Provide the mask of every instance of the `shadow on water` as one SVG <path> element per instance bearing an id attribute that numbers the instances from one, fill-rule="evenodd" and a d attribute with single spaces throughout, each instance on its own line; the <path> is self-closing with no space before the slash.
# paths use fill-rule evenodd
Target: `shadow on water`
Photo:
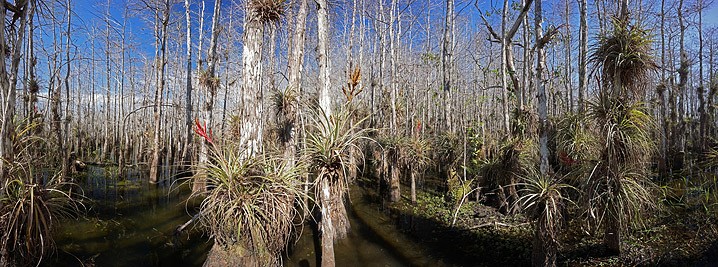
<path id="1" fill-rule="evenodd" d="M 86 216 L 80 219 L 61 222 L 54 235 L 58 251 L 50 259 L 45 261 L 45 266 L 201 266 L 211 245 L 199 230 L 193 229 L 176 236 L 172 234 L 177 226 L 187 221 L 191 218 L 188 212 L 193 207 L 186 202 L 189 190 L 169 183 L 151 184 L 147 182 L 146 174 L 139 170 L 128 170 L 128 175 L 119 181 L 108 168 L 89 167 L 85 177 L 80 177 L 77 182 L 83 188 L 86 198 L 85 204 L 87 209 Z"/>
<path id="2" fill-rule="evenodd" d="M 201 266 L 213 243 L 197 229 L 191 227 L 178 236 L 172 235 L 177 226 L 189 220 L 194 208 L 186 203 L 190 188 L 179 189 L 168 184 L 148 184 L 145 172 L 131 169 L 123 180 L 117 180 L 108 168 L 89 167 L 86 176 L 78 180 L 86 195 L 87 214 L 83 218 L 62 222 L 55 233 L 57 252 L 42 264 L 46 266 Z M 492 259 L 480 258 L 492 255 L 486 252 L 479 255 L 464 255 L 475 251 L 473 247 L 467 252 L 464 248 L 476 242 L 476 236 L 462 236 L 459 230 L 439 229 L 439 225 L 431 221 L 420 222 L 420 219 L 412 219 L 410 227 L 406 227 L 406 215 L 388 216 L 364 190 L 354 186 L 351 193 L 351 202 L 347 205 L 351 227 L 348 237 L 335 243 L 336 266 L 478 266 L 476 259 L 486 263 L 508 263 L 497 258 Z M 284 257 L 285 266 L 317 266 L 319 246 L 316 237 L 316 228 L 308 224 Z M 485 251 L 493 251 L 495 244 L 485 244 Z"/>
<path id="3" fill-rule="evenodd" d="M 503 227 L 499 228 L 492 226 L 475 228 L 471 226 L 479 224 L 480 218 L 489 218 L 493 216 L 487 209 L 474 209 L 475 214 L 469 218 L 470 223 L 457 223 L 457 226 L 451 226 L 432 217 L 425 217 L 420 214 L 415 214 L 394 206 L 388 206 L 391 220 L 389 223 L 399 227 L 394 232 L 401 233 L 401 242 L 416 247 L 411 250 L 419 250 L 422 254 L 410 261 L 410 266 L 530 266 L 531 248 L 530 232 L 525 228 L 511 227 Z M 374 207 L 382 206 L 382 198 L 377 196 L 375 192 L 368 191 L 363 194 L 363 201 Z M 423 209 L 429 208 L 418 206 L 414 208 Z M 405 248 L 398 251 L 406 251 Z"/>
<path id="4" fill-rule="evenodd" d="M 335 254 L 336 266 L 457 266 L 441 257 L 434 257 L 435 253 L 430 253 L 431 247 L 427 247 L 425 243 L 418 243 L 409 236 L 398 229 L 395 220 L 377 208 L 376 204 L 371 202 L 362 188 L 354 187 L 351 192 L 351 202 L 347 205 L 347 209 L 351 226 L 350 231 L 345 239 L 338 241 L 335 245 Z M 318 242 L 316 227 L 307 226 L 304 230 L 294 247 L 289 251 L 284 260 L 286 266 L 318 266 L 316 262 L 320 260 L 317 254 L 320 249 Z"/>

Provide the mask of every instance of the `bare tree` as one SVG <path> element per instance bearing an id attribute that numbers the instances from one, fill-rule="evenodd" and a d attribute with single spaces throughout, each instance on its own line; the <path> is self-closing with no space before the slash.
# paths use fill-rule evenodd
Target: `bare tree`
<path id="1" fill-rule="evenodd" d="M 580 16 L 580 34 L 579 39 L 580 47 L 579 45 L 578 78 L 579 85 L 578 92 L 578 109 L 579 113 L 583 113 L 585 111 L 585 107 L 586 89 L 588 81 L 587 68 L 588 38 L 587 8 L 587 0 L 579 0 Z"/>
<path id="2" fill-rule="evenodd" d="M 212 115 L 215 97 L 220 84 L 219 78 L 215 75 L 218 58 L 217 55 L 217 46 L 220 29 L 218 23 L 221 11 L 221 0 L 215 0 L 212 22 L 212 33 L 210 41 L 210 46 L 207 57 L 207 70 L 200 70 L 199 77 L 201 86 L 205 89 L 205 102 L 203 106 L 204 110 L 203 115 L 204 124 L 212 125 L 213 117 Z M 208 145 L 206 140 L 202 139 L 200 145 L 199 158 L 200 164 L 204 164 L 208 162 Z M 193 185 L 193 191 L 196 192 L 203 191 L 206 187 L 204 175 L 198 175 L 198 178 Z"/>
<path id="3" fill-rule="evenodd" d="M 299 0 L 299 9 L 296 15 L 294 26 L 293 41 L 288 60 L 288 81 L 287 90 L 297 98 L 301 96 L 301 85 L 304 57 L 304 53 L 306 38 L 305 34 L 306 30 L 306 21 L 308 13 L 308 0 Z M 285 145 L 285 156 L 293 160 L 296 156 L 297 148 L 296 131 L 296 122 L 299 116 L 300 108 L 295 108 L 288 116 L 287 137 Z M 300 99 L 294 99 L 297 103 Z"/>
<path id="4" fill-rule="evenodd" d="M 158 179 L 160 166 L 159 167 L 160 156 L 161 124 L 161 120 L 163 109 L 162 105 L 163 99 L 163 93 L 165 85 L 165 73 L 167 61 L 166 58 L 166 50 L 168 34 L 167 31 L 170 15 L 170 4 L 169 0 L 165 0 L 162 4 L 157 6 L 155 10 L 155 19 L 156 27 L 155 37 L 159 45 L 156 54 L 160 54 L 155 60 L 155 67 L 157 72 L 156 77 L 156 87 L 154 97 L 154 127 L 152 149 L 152 154 L 150 166 L 150 174 L 149 179 L 150 183 L 157 183 Z"/>
<path id="5" fill-rule="evenodd" d="M 186 89 L 185 98 L 185 126 L 186 126 L 182 156 L 183 164 L 190 164 L 191 160 L 192 130 L 192 111 L 193 107 L 192 102 L 192 50 L 192 39 L 190 7 L 190 3 L 189 0 L 184 1 L 186 24 L 186 78 L 185 85 Z"/>
<path id="6" fill-rule="evenodd" d="M 443 116 L 445 131 L 449 132 L 452 130 L 451 117 L 451 83 L 452 71 L 451 66 L 453 62 L 452 56 L 453 50 L 454 22 L 455 18 L 454 9 L 455 7 L 454 0 L 446 0 L 446 6 L 445 21 L 442 45 L 442 55 L 441 59 L 442 71 L 442 84 L 444 95 L 443 103 L 444 107 Z"/>

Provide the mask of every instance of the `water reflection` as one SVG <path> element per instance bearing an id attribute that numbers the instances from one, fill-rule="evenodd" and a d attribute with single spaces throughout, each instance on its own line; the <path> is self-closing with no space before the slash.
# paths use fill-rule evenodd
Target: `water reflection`
<path id="1" fill-rule="evenodd" d="M 115 178 L 111 168 L 90 167 L 87 170 L 87 176 L 76 179 L 86 194 L 87 216 L 78 220 L 63 222 L 55 233 L 58 251 L 45 265 L 52 266 L 201 266 L 211 243 L 195 229 L 186 232 L 174 237 L 173 232 L 176 227 L 190 219 L 192 205 L 187 205 L 186 200 L 189 192 L 171 183 L 149 184 L 145 173 L 139 170 L 127 170 L 127 175 L 121 180 Z M 171 181 L 171 177 L 166 178 Z"/>

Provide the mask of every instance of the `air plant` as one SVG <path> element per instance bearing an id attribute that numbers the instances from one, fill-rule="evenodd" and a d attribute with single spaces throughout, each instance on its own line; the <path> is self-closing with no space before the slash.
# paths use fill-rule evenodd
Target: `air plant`
<path id="1" fill-rule="evenodd" d="M 613 28 L 606 36 L 601 36 L 589 60 L 601 70 L 603 87 L 597 100 L 589 105 L 588 119 L 595 125 L 598 152 L 598 156 L 593 162 L 590 173 L 583 184 L 584 198 L 583 203 L 587 205 L 588 216 L 595 225 L 605 227 L 604 243 L 609 253 L 620 254 L 620 245 L 621 233 L 626 231 L 629 223 L 640 223 L 641 214 L 647 209 L 653 207 L 653 185 L 647 174 L 647 161 L 656 149 L 649 132 L 655 125 L 641 103 L 630 102 L 633 98 L 642 98 L 649 73 L 656 68 L 651 52 L 650 33 L 639 24 L 631 25 L 626 17 L 613 20 Z"/>
<path id="2" fill-rule="evenodd" d="M 300 176 L 303 171 L 303 164 L 290 164 L 278 155 L 269 155 L 265 154 L 250 158 L 240 149 L 231 145 L 221 148 L 213 146 L 211 150 L 210 162 L 201 167 L 206 173 L 208 190 L 200 206 L 200 223 L 214 239 L 216 246 L 237 249 L 241 252 L 238 256 L 253 258 L 249 262 L 265 265 L 277 264 L 280 260 L 279 254 L 287 244 L 294 225 L 292 221 L 300 212 L 302 201 L 294 201 L 303 197 L 303 186 Z"/>
<path id="3" fill-rule="evenodd" d="M 287 244 L 294 226 L 293 219 L 305 209 L 303 201 L 295 201 L 305 197 L 301 175 L 305 170 L 305 165 L 300 162 L 289 162 L 280 155 L 265 153 L 250 158 L 239 145 L 230 142 L 221 146 L 215 142 L 211 129 L 196 121 L 195 132 L 209 144 L 209 162 L 198 166 L 205 179 L 208 190 L 195 192 L 190 198 L 197 196 L 204 197 L 200 205 L 199 222 L 215 240 L 215 246 L 223 249 L 213 249 L 214 254 L 223 251 L 234 251 L 238 253 L 237 257 L 245 259 L 244 263 L 260 266 L 277 265 L 280 260 L 279 254 Z"/>
<path id="4" fill-rule="evenodd" d="M 590 62 L 599 67 L 603 76 L 603 83 L 613 85 L 606 89 L 611 90 L 610 94 L 616 96 L 629 96 L 638 97 L 642 96 L 646 85 L 648 81 L 650 72 L 658 68 L 651 53 L 652 51 L 650 31 L 646 29 L 640 24 L 631 24 L 626 20 L 615 17 L 612 21 L 612 30 L 604 35 L 600 36 L 596 46 L 589 58 Z"/>
<path id="5" fill-rule="evenodd" d="M 560 164 L 567 167 L 571 167 L 578 166 L 587 160 L 596 158 L 598 155 L 597 143 L 591 122 L 587 120 L 586 114 L 574 114 L 563 117 L 556 125 L 556 133 L 553 138 L 556 145 L 557 156 Z"/>
<path id="6" fill-rule="evenodd" d="M 508 213 L 515 213 L 519 211 L 520 206 L 517 186 L 520 180 L 523 170 L 533 165 L 536 160 L 537 150 L 536 143 L 529 139 L 525 140 L 517 137 L 506 141 L 492 151 L 490 156 L 480 160 L 477 164 L 478 173 L 484 178 L 488 186 L 498 189 L 498 195 L 500 199 L 499 207 Z"/>
<path id="7" fill-rule="evenodd" d="M 255 18 L 259 20 L 262 24 L 279 23 L 284 15 L 285 13 L 286 5 L 285 0 L 248 0 L 249 10 L 255 13 Z"/>
<path id="8" fill-rule="evenodd" d="M 84 206 L 81 201 L 83 197 L 75 184 L 63 181 L 59 175 L 55 175 L 45 181 L 40 173 L 36 173 L 34 164 L 38 162 L 31 148 L 46 141 L 41 138 L 31 135 L 38 123 L 23 123 L 17 124 L 12 140 L 16 155 L 12 162 L 6 162 L 6 176 L 0 182 L 0 237 L 2 241 L 0 248 L 0 262 L 8 263 L 12 262 L 19 265 L 27 265 L 40 263 L 43 258 L 54 250 L 54 243 L 52 237 L 54 226 L 61 218 L 73 218 L 83 210 Z"/>
<path id="9" fill-rule="evenodd" d="M 312 116 L 309 116 L 310 121 L 307 133 L 304 154 L 308 161 L 310 170 L 315 176 L 314 182 L 315 194 L 319 208 L 318 221 L 321 238 L 322 256 L 324 261 L 333 261 L 334 250 L 333 245 L 334 241 L 344 238 L 350 226 L 344 202 L 349 189 L 348 169 L 357 167 L 351 164 L 349 158 L 350 150 L 354 149 L 358 150 L 358 143 L 363 140 L 371 140 L 366 136 L 372 129 L 359 127 L 368 117 L 363 118 L 355 123 L 351 123 L 352 112 L 345 106 L 341 108 L 333 115 L 329 116 L 316 105 L 312 110 Z"/>
<path id="10" fill-rule="evenodd" d="M 200 86 L 201 85 L 206 89 L 207 89 L 211 96 L 215 96 L 218 89 L 220 85 L 220 81 L 219 77 L 215 76 L 208 70 L 200 70 L 198 77 Z"/>
<path id="11" fill-rule="evenodd" d="M 275 115 L 276 119 L 276 130 L 278 133 L 279 140 L 283 143 L 289 141 L 291 132 L 296 120 L 297 115 L 295 111 L 299 108 L 299 98 L 296 90 L 288 88 L 284 91 L 276 90 L 274 94 L 272 94 L 271 99 L 276 111 Z"/>
<path id="12" fill-rule="evenodd" d="M 12 254 L 12 258 L 20 262 L 29 263 L 42 261 L 43 257 L 51 253 L 54 249 L 54 243 L 52 237 L 54 226 L 61 218 L 74 218 L 84 207 L 79 200 L 80 196 L 67 189 L 76 186 L 71 183 L 61 181 L 58 174 L 43 184 L 36 184 L 32 182 L 32 172 L 27 173 L 23 171 L 11 168 L 11 172 L 15 172 L 2 186 L 3 191 L 0 200 L 0 210 L 3 216 L 0 220 L 0 229 L 2 229 L 2 243 L 1 250 Z M 28 173 L 31 177 L 25 177 Z"/>
<path id="13" fill-rule="evenodd" d="M 431 144 L 428 140 L 418 137 L 414 137 L 408 138 L 402 143 L 402 149 L 400 149 L 400 153 L 399 160 L 401 163 L 409 172 L 411 180 L 411 199 L 412 203 L 416 203 L 416 179 L 417 174 L 424 171 L 432 162 L 430 155 L 431 149 Z"/>
<path id="14" fill-rule="evenodd" d="M 559 244 L 558 237 L 563 217 L 562 212 L 566 203 L 573 203 L 565 193 L 566 190 L 574 188 L 567 184 L 562 183 L 561 177 L 550 175 L 543 175 L 535 168 L 530 168 L 525 171 L 526 175 L 522 177 L 522 183 L 519 183 L 522 195 L 519 202 L 523 210 L 534 223 L 534 236 L 533 247 L 534 259 L 546 260 L 542 266 L 547 266 L 554 265 Z"/>

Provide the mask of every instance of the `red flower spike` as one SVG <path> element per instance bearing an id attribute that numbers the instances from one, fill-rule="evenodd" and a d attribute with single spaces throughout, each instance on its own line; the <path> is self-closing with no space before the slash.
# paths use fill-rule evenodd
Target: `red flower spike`
<path id="1" fill-rule="evenodd" d="M 195 133 L 202 137 L 208 142 L 213 145 L 213 139 L 212 141 L 213 134 L 211 128 L 208 135 L 207 130 L 206 121 L 203 127 L 200 123 L 196 117 L 195 122 L 195 124 L 196 128 L 194 129 Z"/>

